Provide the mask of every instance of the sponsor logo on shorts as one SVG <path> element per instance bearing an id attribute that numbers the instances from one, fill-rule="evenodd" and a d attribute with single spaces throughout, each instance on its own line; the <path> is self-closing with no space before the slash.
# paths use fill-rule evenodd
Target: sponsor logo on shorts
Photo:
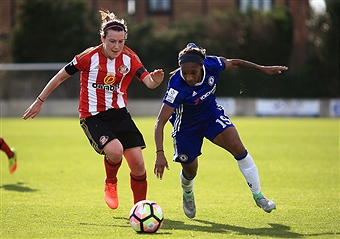
<path id="1" fill-rule="evenodd" d="M 99 140 L 101 144 L 102 145 L 103 145 L 108 141 L 109 137 L 104 135 L 102 136 L 101 136 Z"/>
<path id="2" fill-rule="evenodd" d="M 184 154 L 180 154 L 178 157 L 180 161 L 185 162 L 188 160 L 188 156 Z"/>

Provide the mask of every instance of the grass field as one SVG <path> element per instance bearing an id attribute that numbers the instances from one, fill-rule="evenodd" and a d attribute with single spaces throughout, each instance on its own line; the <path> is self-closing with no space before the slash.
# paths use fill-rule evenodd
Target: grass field
<path id="1" fill-rule="evenodd" d="M 125 161 L 119 172 L 118 190 L 120 203 L 118 210 L 113 211 L 106 206 L 103 196 L 104 169 L 102 156 L 97 155 L 91 147 L 82 131 L 76 118 L 38 118 L 25 121 L 19 118 L 2 118 L 0 133 L 10 145 L 18 150 L 18 169 L 13 175 L 9 174 L 7 156 L 1 151 L 1 238 L 171 238 L 340 238 L 339 155 L 339 119 L 311 118 L 233 118 L 243 141 L 258 166 L 263 193 L 276 202 L 278 209 L 269 214 L 256 207 L 246 184 L 232 156 L 208 141 L 204 143 L 203 154 L 199 159 L 199 171 L 195 183 L 195 191 L 197 214 L 195 219 L 188 219 L 182 211 L 181 192 L 179 181 L 180 166 L 172 161 L 172 143 L 169 123 L 167 127 L 165 149 L 171 169 L 165 172 L 163 180 L 157 180 L 153 174 L 155 151 L 153 140 L 153 127 L 155 118 L 134 118 L 144 135 L 147 145 L 144 155 L 147 166 L 149 187 L 148 199 L 156 201 L 163 209 L 165 216 L 163 227 L 155 234 L 138 234 L 133 231 L 128 222 L 128 215 L 133 203 L 129 182 L 129 171 Z"/>

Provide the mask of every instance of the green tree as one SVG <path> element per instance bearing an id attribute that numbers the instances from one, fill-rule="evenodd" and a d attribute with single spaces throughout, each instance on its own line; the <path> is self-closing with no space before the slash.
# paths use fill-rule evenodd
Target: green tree
<path id="1" fill-rule="evenodd" d="M 249 9 L 246 13 L 236 12 L 230 15 L 225 21 L 221 21 L 220 29 L 224 29 L 225 33 L 221 36 L 227 36 L 222 42 L 228 46 L 225 56 L 232 58 L 241 58 L 264 65 L 288 65 L 292 46 L 293 33 L 292 18 L 288 8 L 281 7 L 275 7 L 270 11 L 266 12 Z M 281 76 L 268 76 L 260 72 L 254 71 L 239 71 L 227 71 L 222 73 L 221 77 L 228 80 L 220 81 L 220 86 L 217 94 L 222 96 L 247 97 L 272 97 L 278 95 L 278 91 L 282 91 L 282 86 L 284 83 L 284 78 Z M 216 34 L 215 39 L 218 39 L 218 34 Z"/>
<path id="2" fill-rule="evenodd" d="M 21 13 L 18 17 L 20 24 L 11 34 L 11 46 L 14 62 L 66 62 L 73 58 L 75 54 L 81 52 L 91 45 L 96 45 L 101 41 L 98 32 L 100 24 L 99 19 L 93 16 L 90 11 L 86 9 L 86 4 L 82 1 L 65 1 L 43 0 L 32 0 L 25 1 L 21 7 Z"/>
<path id="3" fill-rule="evenodd" d="M 312 94 L 317 97 L 340 97 L 339 74 L 339 18 L 340 0 L 326 0 L 326 11 L 322 13 L 315 13 L 310 22 L 310 27 L 312 32 L 311 43 L 312 54 L 310 58 L 305 64 L 303 73 L 306 79 L 314 80 L 312 81 L 317 87 L 317 91 Z"/>
<path id="4" fill-rule="evenodd" d="M 232 9 L 225 11 L 215 11 L 206 16 L 191 18 L 184 18 L 176 22 L 168 29 L 162 32 L 155 32 L 152 23 L 134 24 L 129 29 L 129 39 L 127 44 L 135 50 L 149 70 L 157 68 L 164 68 L 167 80 L 168 73 L 178 67 L 177 58 L 178 52 L 185 47 L 186 43 L 193 42 L 207 49 L 207 54 L 213 55 L 220 55 L 230 58 L 241 58 L 257 62 L 261 64 L 279 64 L 288 65 L 291 51 L 293 31 L 291 15 L 287 8 L 281 7 L 275 7 L 271 12 L 262 12 L 250 10 L 246 13 L 242 13 L 237 9 Z M 268 77 L 262 73 L 254 71 L 226 71 L 221 74 L 222 79 L 219 84 L 217 95 L 224 96 L 240 96 L 240 92 L 244 92 L 241 96 L 251 97 L 258 96 L 262 97 L 279 95 L 281 90 L 280 86 L 284 85 L 284 77 L 280 76 L 274 76 Z M 160 88 L 151 92 L 147 92 L 140 88 L 133 94 L 135 97 L 146 96 L 148 97 L 163 96 L 167 84 L 162 84 Z"/>

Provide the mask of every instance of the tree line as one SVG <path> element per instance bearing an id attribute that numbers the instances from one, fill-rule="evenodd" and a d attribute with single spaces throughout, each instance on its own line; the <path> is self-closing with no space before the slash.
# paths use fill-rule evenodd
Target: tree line
<path id="1" fill-rule="evenodd" d="M 194 42 L 207 50 L 207 54 L 220 55 L 229 58 L 241 58 L 264 65 L 288 65 L 293 47 L 293 30 L 292 17 L 288 8 L 281 6 L 274 6 L 272 10 L 268 12 L 257 11 L 250 9 L 244 13 L 236 9 L 230 9 L 226 11 L 215 11 L 206 16 L 189 19 L 184 18 L 174 23 L 165 31 L 155 31 L 155 24 L 149 20 L 142 22 L 135 22 L 128 16 L 117 16 L 127 21 L 129 30 L 126 45 L 130 46 L 139 56 L 149 71 L 159 68 L 163 68 L 166 75 L 165 81 L 158 89 L 151 91 L 136 81 L 129 88 L 129 98 L 158 98 L 163 95 L 167 85 L 168 73 L 178 67 L 177 60 L 178 53 L 188 42 Z M 268 76 L 256 71 L 234 70 L 222 72 L 216 92 L 217 96 L 233 97 L 290 98 L 334 98 L 340 96 L 339 87 L 339 1 L 326 0 L 326 12 L 319 14 L 314 14 L 309 22 L 310 32 L 308 46 L 308 58 L 298 73 L 292 74 L 288 71 L 283 74 L 274 76 Z M 89 47 L 100 44 L 99 30 L 100 24 L 99 13 L 90 11 L 82 1 L 76 1 L 31 0 L 24 2 L 21 8 L 21 13 L 18 17 L 19 24 L 11 33 L 10 43 L 14 62 L 22 63 L 47 62 L 68 62 L 77 54 Z M 64 97 L 77 98 L 79 92 L 74 90 L 67 93 Z"/>

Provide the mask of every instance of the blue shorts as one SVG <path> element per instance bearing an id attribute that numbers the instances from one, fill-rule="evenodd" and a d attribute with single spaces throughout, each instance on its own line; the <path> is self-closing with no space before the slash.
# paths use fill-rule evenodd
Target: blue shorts
<path id="1" fill-rule="evenodd" d="M 178 135 L 173 138 L 174 148 L 174 156 L 173 161 L 182 163 L 189 164 L 193 162 L 195 158 L 202 154 L 201 151 L 202 146 L 204 137 L 212 141 L 216 138 L 215 137 L 229 127 L 234 127 L 234 125 L 226 114 L 225 116 L 224 108 L 218 104 L 212 115 L 207 119 L 205 123 L 201 123 L 201 124 L 184 132 L 183 131 Z"/>

